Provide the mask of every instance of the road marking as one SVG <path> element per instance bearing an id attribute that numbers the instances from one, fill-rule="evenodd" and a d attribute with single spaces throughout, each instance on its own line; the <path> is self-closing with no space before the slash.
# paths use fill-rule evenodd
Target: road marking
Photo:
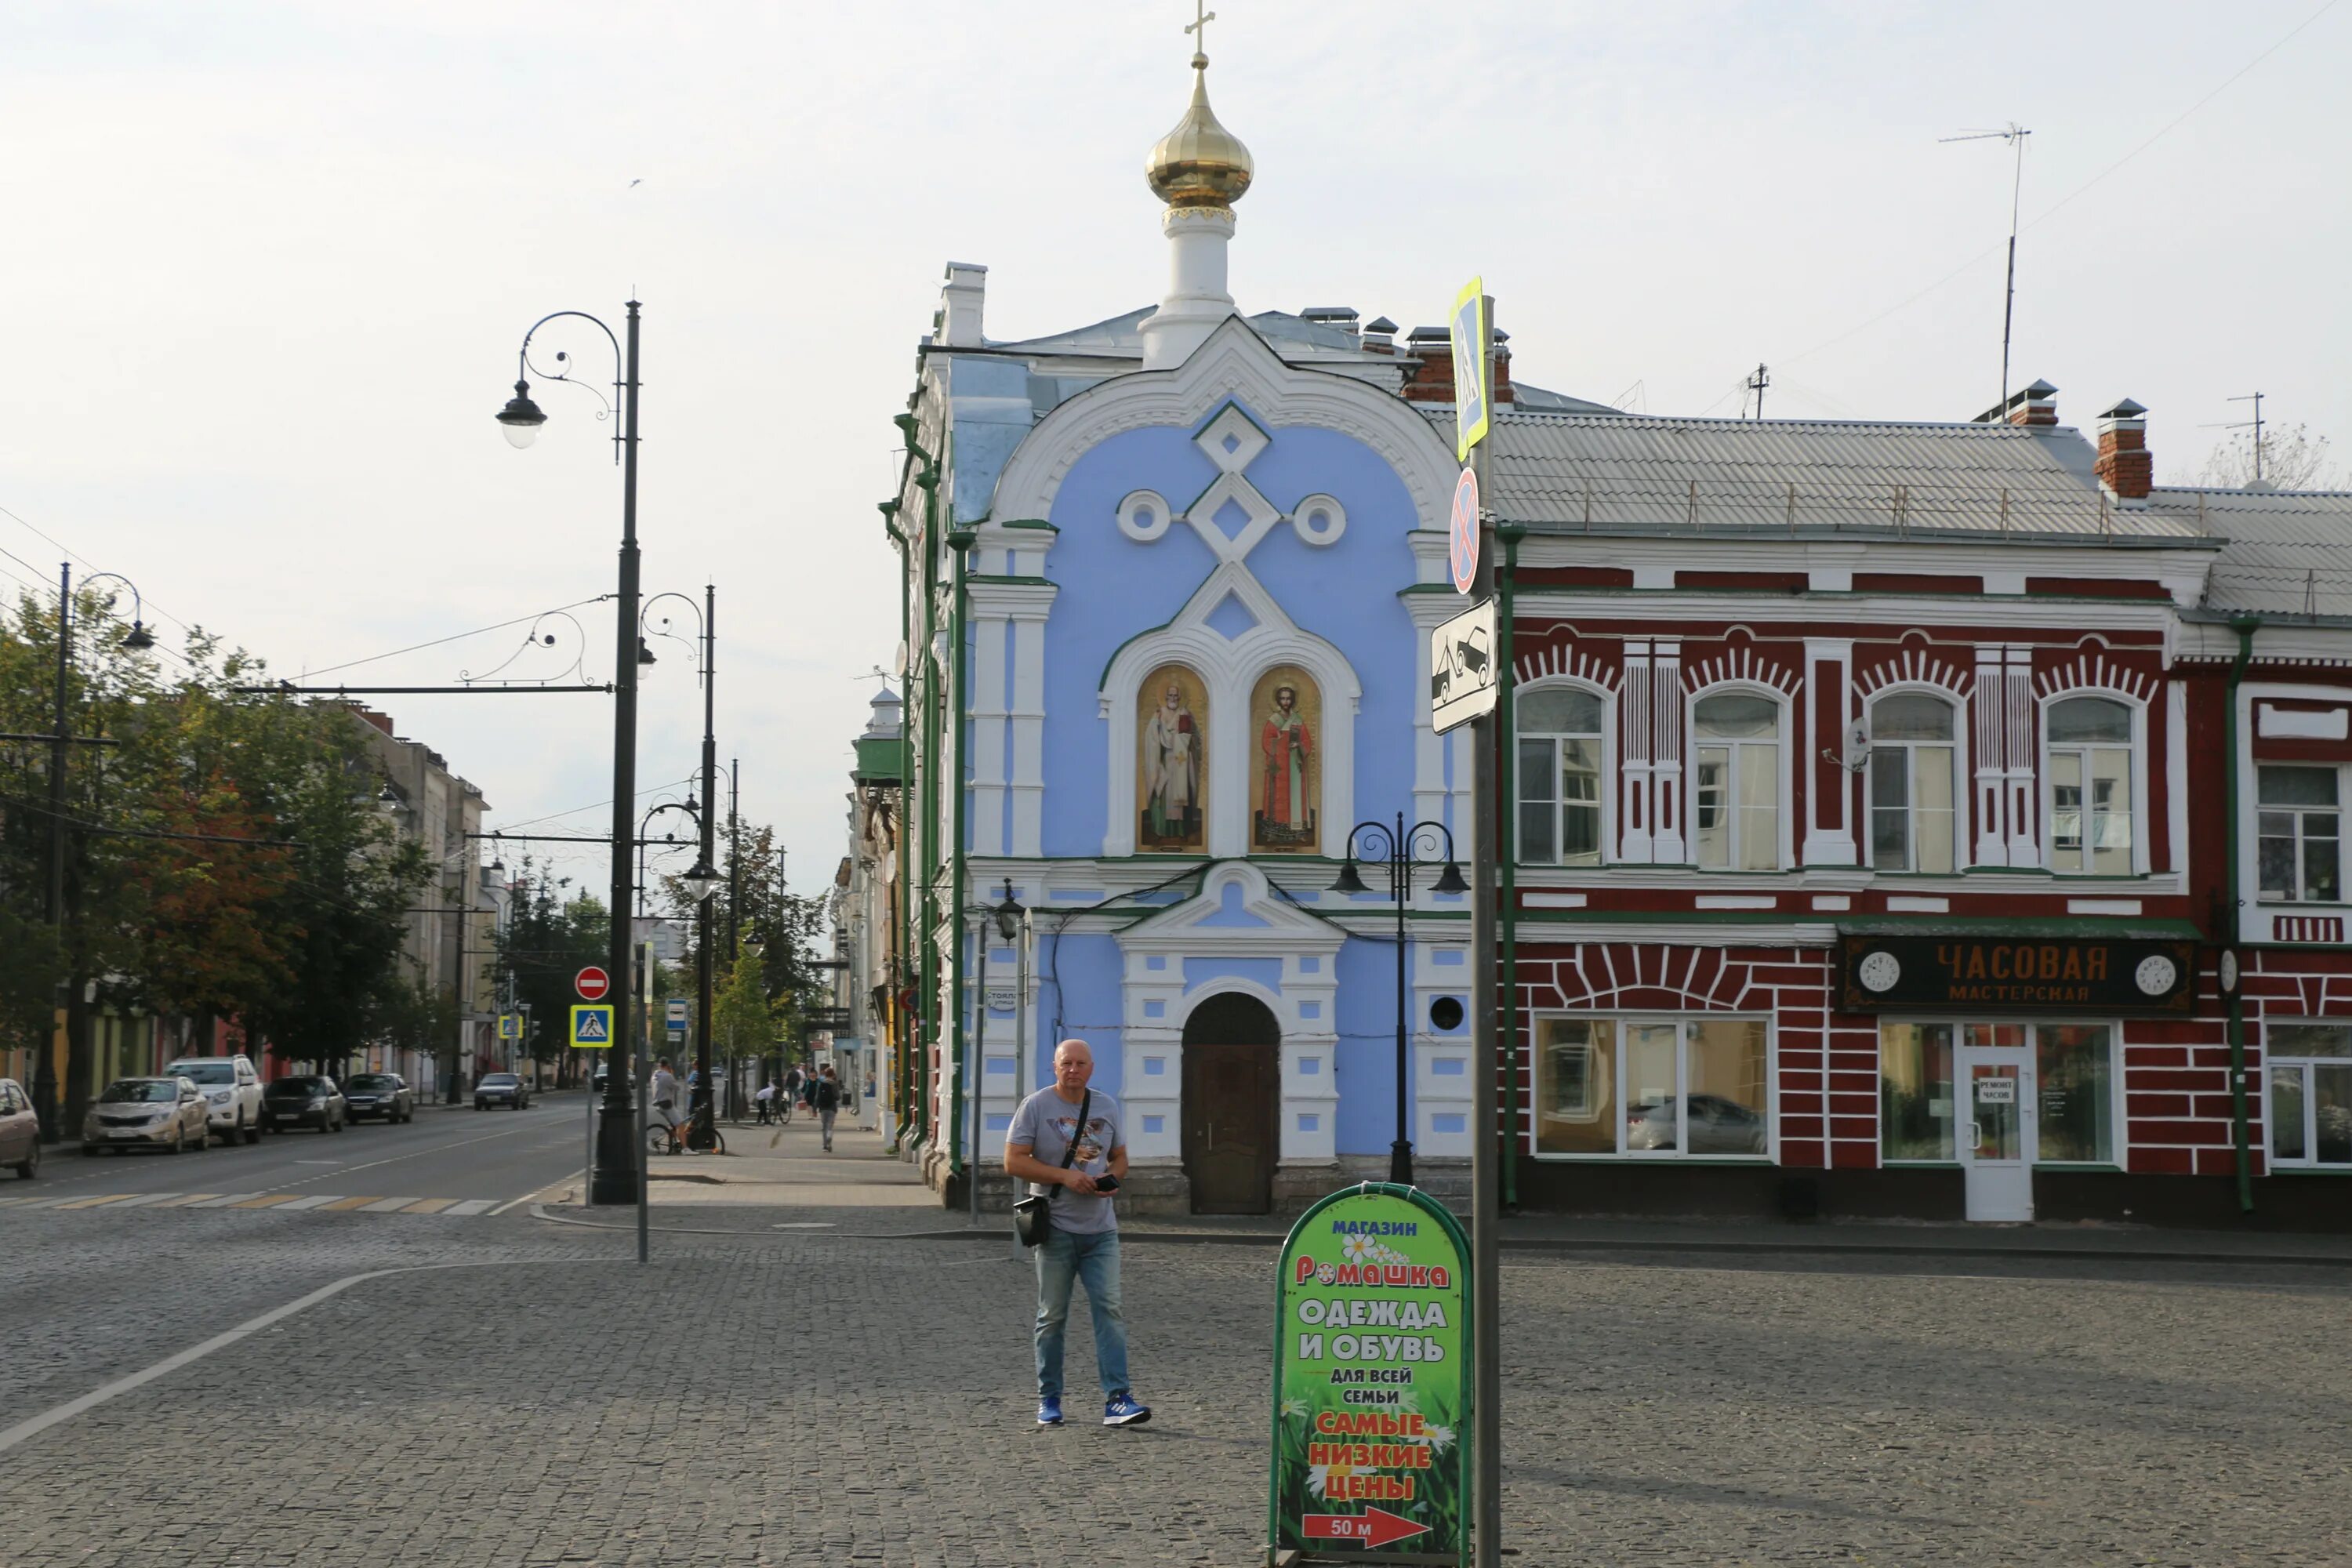
<path id="1" fill-rule="evenodd" d="M 405 1214 L 419 1215 L 436 1215 L 449 1207 L 457 1200 L 435 1198 L 416 1201 L 399 1211 Z"/>
<path id="2" fill-rule="evenodd" d="M 135 1208 L 156 1205 L 169 1199 L 184 1195 L 168 1193 L 156 1193 L 139 1195 L 114 1206 L 124 1209 Z"/>
<path id="3" fill-rule="evenodd" d="M 380 1197 L 369 1195 L 341 1198 L 323 1205 L 324 1212 L 342 1212 L 361 1209 L 381 1201 Z"/>
<path id="4" fill-rule="evenodd" d="M 480 1215 L 490 1209 L 496 1200 L 485 1199 L 458 1201 L 446 1212 L 453 1216 L 469 1216 Z"/>
<path id="5" fill-rule="evenodd" d="M 358 1212 L 375 1213 L 394 1213 L 419 1200 L 413 1197 L 394 1197 L 381 1199 L 367 1205 Z"/>
<path id="6" fill-rule="evenodd" d="M 312 1195 L 284 1202 L 281 1206 L 282 1212 L 299 1212 L 320 1207 L 337 1201 L 334 1195 Z"/>
<path id="7" fill-rule="evenodd" d="M 5 1452 L 63 1422 L 192 1363 L 362 1282 L 405 1273 L 468 1267 L 510 1266 L 515 1263 L 604 1261 L 586 1259 L 501 1259 L 478 1262 L 433 1264 L 368 1271 L 347 1276 L 130 1374 L 0 1431 L 0 1452 Z"/>
<path id="8" fill-rule="evenodd" d="M 85 1209 L 119 1202 L 124 1199 L 139 1195 L 134 1194 L 114 1194 L 75 1199 L 58 1204 L 55 1206 L 60 1209 Z"/>
<path id="9" fill-rule="evenodd" d="M 265 1194 L 229 1205 L 240 1209 L 251 1210 L 268 1208 L 291 1201 L 289 1195 L 272 1195 Z"/>
<path id="10" fill-rule="evenodd" d="M 200 1201 L 189 1206 L 213 1208 L 240 1205 L 247 1200 L 263 1194 L 256 1193 L 226 1194 Z"/>
<path id="11" fill-rule="evenodd" d="M 219 1196 L 219 1194 L 199 1193 L 174 1196 L 156 1206 L 170 1208 L 177 1208 L 194 1205 Z"/>
<path id="12" fill-rule="evenodd" d="M 523 1194 L 490 1211 L 493 1218 L 532 1199 L 560 1184 L 551 1183 Z M 559 1179 L 561 1183 L 568 1183 L 587 1176 L 588 1173 L 584 1166 L 582 1170 L 563 1178 Z"/>

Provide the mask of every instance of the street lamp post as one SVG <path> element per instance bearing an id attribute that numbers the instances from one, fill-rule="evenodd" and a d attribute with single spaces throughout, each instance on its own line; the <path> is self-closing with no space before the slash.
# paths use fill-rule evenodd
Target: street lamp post
<path id="1" fill-rule="evenodd" d="M 73 592 L 70 563 L 60 564 L 51 757 L 48 773 L 47 855 L 43 912 L 57 939 L 58 961 L 68 966 L 58 981 L 67 1019 L 66 1106 L 59 1108 L 54 1047 L 45 1045 L 36 1052 L 34 1096 L 42 1141 L 57 1142 L 64 1124 L 77 1121 L 89 1093 L 88 1059 L 74 1018 L 80 990 L 71 971 L 66 931 L 68 836 L 67 816 L 68 769 L 72 736 L 69 702 Z M 84 580 L 82 589 L 86 594 L 95 583 L 110 579 L 131 590 L 134 600 L 134 623 L 119 646 L 134 652 L 154 647 L 156 640 L 143 628 L 143 603 L 134 584 L 119 574 L 102 572 Z"/>
<path id="2" fill-rule="evenodd" d="M 1443 846 L 1442 871 L 1431 890 L 1459 895 L 1470 890 L 1458 868 L 1451 830 L 1434 821 L 1423 821 L 1407 829 L 1400 812 L 1391 825 L 1370 820 L 1357 824 L 1346 840 L 1348 855 L 1332 890 L 1350 894 L 1369 891 L 1357 870 L 1359 839 L 1364 843 L 1367 862 L 1386 862 L 1395 916 L 1396 973 L 1396 1135 L 1391 1151 L 1390 1182 L 1410 1185 L 1413 1181 L 1409 1106 L 1410 1062 L 1408 1045 L 1406 916 L 1416 869 L 1442 864 L 1436 855 Z"/>
<path id="3" fill-rule="evenodd" d="M 533 336 L 550 321 L 563 318 L 583 319 L 603 331 L 614 347 L 624 416 L 615 454 L 623 468 L 623 516 L 618 561 L 613 777 L 609 961 L 607 966 L 615 1020 L 628 1018 L 633 970 L 629 915 L 634 901 L 630 854 L 635 805 L 640 556 L 635 528 L 640 406 L 640 305 L 635 299 L 626 302 L 625 351 L 605 322 L 583 311 L 558 311 L 540 319 L 521 340 L 515 395 L 497 416 L 512 446 L 529 447 L 547 417 L 529 396 L 529 352 Z M 608 1072 L 589 1185 L 592 1204 L 619 1205 L 635 1200 L 642 1161 L 640 1140 L 635 1132 L 629 1086 L 632 1064 L 621 1060 Z M 568 357 L 559 353 L 560 371 L 543 379 L 568 380 Z"/>
<path id="4" fill-rule="evenodd" d="M 698 814 L 699 856 L 683 879 L 697 904 L 698 1010 L 695 1030 L 696 1089 L 689 1106 L 689 1146 L 706 1150 L 713 1141 L 714 1112 L 710 1021 L 714 992 L 712 895 L 721 877 L 714 867 L 717 777 L 715 737 L 715 585 L 707 584 L 704 603 L 699 611 L 701 651 L 700 678 L 705 698 L 701 760 L 701 809 Z M 693 605 L 685 595 L 663 594 L 646 602 L 646 612 L 663 598 L 675 597 Z"/>

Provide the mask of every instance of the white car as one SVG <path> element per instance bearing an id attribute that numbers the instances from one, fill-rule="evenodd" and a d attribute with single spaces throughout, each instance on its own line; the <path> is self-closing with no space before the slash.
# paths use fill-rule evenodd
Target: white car
<path id="1" fill-rule="evenodd" d="M 180 1058 L 164 1068 L 163 1076 L 187 1078 L 196 1085 L 207 1102 L 208 1121 L 212 1136 L 227 1142 L 239 1138 L 247 1144 L 258 1143 L 263 1123 L 262 1112 L 263 1085 L 248 1057 L 242 1054 L 230 1057 Z"/>

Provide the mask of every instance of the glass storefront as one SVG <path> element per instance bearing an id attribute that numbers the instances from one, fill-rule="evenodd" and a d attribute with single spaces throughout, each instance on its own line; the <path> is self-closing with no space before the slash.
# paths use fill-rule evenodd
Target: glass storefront
<path id="1" fill-rule="evenodd" d="M 2116 1028 L 2109 1024 L 1966 1024 L 1889 1019 L 1881 1023 L 1881 1154 L 1885 1163 L 1947 1162 L 1956 1159 L 1953 1049 L 1956 1043 L 1971 1047 L 2032 1047 L 2037 1083 L 2037 1144 L 2031 1156 L 2039 1163 L 2117 1163 L 2116 1128 Z"/>
<path id="2" fill-rule="evenodd" d="M 1765 1158 L 1770 1153 L 1768 1025 L 1761 1018 L 1586 1017 L 1536 1019 L 1535 1078 L 1536 1145 L 1538 1154 Z"/>

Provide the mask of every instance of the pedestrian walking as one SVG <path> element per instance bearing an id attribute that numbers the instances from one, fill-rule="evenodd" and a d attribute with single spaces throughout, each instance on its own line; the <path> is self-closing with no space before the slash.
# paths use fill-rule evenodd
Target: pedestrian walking
<path id="1" fill-rule="evenodd" d="M 830 1065 L 819 1068 L 819 1075 L 812 1086 L 812 1105 L 818 1118 L 823 1139 L 823 1152 L 832 1152 L 835 1121 L 841 1103 L 841 1088 Z"/>
<path id="2" fill-rule="evenodd" d="M 1099 1383 L 1105 1396 L 1103 1425 L 1120 1427 L 1150 1420 L 1151 1410 L 1134 1398 L 1129 1386 L 1127 1331 L 1121 1303 L 1118 1237 L 1112 1196 L 1129 1168 L 1121 1114 L 1115 1099 L 1089 1089 L 1094 1062 L 1088 1045 L 1076 1038 L 1061 1041 L 1054 1056 L 1055 1081 L 1022 1101 L 1007 1131 L 1003 1167 L 1011 1177 L 1030 1183 L 1032 1194 L 1048 1199 L 1046 1238 L 1034 1248 L 1037 1291 L 1034 1344 L 1039 1426 L 1061 1426 L 1065 1334 L 1074 1285 L 1083 1282 L 1091 1310 Z"/>
<path id="3" fill-rule="evenodd" d="M 650 1095 L 657 1120 L 666 1127 L 673 1127 L 677 1124 L 674 1110 L 677 1091 L 677 1081 L 668 1058 L 659 1058 L 650 1081 Z"/>
<path id="4" fill-rule="evenodd" d="M 772 1120 L 779 1088 L 772 1079 L 768 1079 L 755 1094 L 756 1121 L 761 1125 L 769 1124 Z"/>

